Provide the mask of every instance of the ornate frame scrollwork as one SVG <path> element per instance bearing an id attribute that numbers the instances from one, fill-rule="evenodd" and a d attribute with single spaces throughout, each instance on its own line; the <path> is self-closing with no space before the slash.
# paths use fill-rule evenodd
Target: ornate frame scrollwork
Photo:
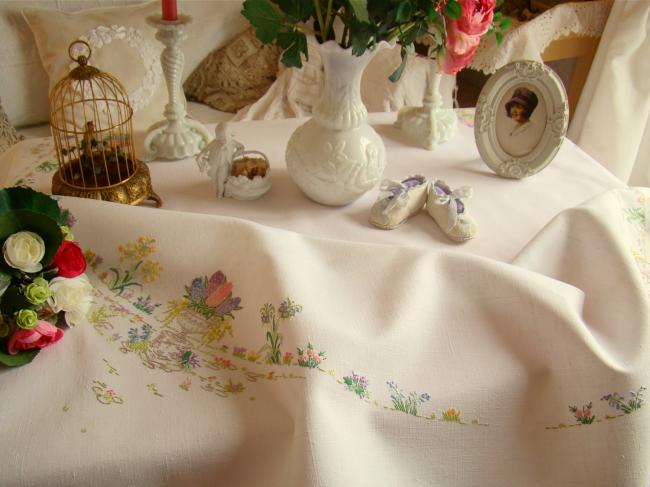
<path id="1" fill-rule="evenodd" d="M 481 157 L 486 164 L 501 177 L 519 179 L 530 176 L 540 171 L 550 163 L 560 148 L 567 131 L 569 115 L 566 91 L 562 82 L 556 73 L 542 63 L 534 61 L 518 61 L 507 64 L 497 71 L 487 82 L 480 93 L 475 114 L 475 139 Z M 504 96 L 519 84 L 533 85 L 539 95 L 539 104 L 543 104 L 546 116 L 544 130 L 540 139 L 532 149 L 524 155 L 514 156 L 506 151 L 501 145 L 497 136 L 497 115 Z"/>

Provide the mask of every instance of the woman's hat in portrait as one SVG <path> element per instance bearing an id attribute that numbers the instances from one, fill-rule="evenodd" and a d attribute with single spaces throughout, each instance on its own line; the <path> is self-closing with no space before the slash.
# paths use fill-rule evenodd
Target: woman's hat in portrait
<path id="1" fill-rule="evenodd" d="M 536 94 L 532 91 L 524 87 L 520 87 L 515 90 L 510 100 L 506 103 L 505 108 L 509 115 L 510 109 L 513 105 L 517 104 L 523 107 L 525 111 L 526 117 L 530 117 L 533 111 L 536 107 L 538 103 L 538 98 Z"/>

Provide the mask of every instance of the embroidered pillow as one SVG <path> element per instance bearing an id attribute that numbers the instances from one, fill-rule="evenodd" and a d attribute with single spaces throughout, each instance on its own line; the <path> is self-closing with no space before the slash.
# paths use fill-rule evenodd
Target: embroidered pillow
<path id="1" fill-rule="evenodd" d="M 162 43 L 155 39 L 156 29 L 147 23 L 147 16 L 161 16 L 160 0 L 154 0 L 145 4 L 91 9 L 72 13 L 66 13 L 52 10 L 34 9 L 24 10 L 23 15 L 34 35 L 43 66 L 48 74 L 50 89 L 76 65 L 68 55 L 68 45 L 76 39 L 85 40 L 91 46 L 92 52 L 90 63 L 120 80 L 127 90 L 134 113 L 133 122 L 137 153 L 141 147 L 140 142 L 152 124 L 163 119 L 163 111 L 168 98 L 160 57 L 163 47 Z M 189 14 L 193 19 L 186 32 L 188 38 L 180 45 L 185 55 L 185 70 L 190 73 L 206 54 L 246 28 L 247 22 L 240 13 L 242 1 L 226 1 L 210 2 L 198 1 L 179 2 L 178 12 Z"/>
<path id="2" fill-rule="evenodd" d="M 0 154 L 6 150 L 11 146 L 18 142 L 19 138 L 14 127 L 10 123 L 6 114 L 2 106 L 2 102 L 0 99 Z"/>
<path id="3" fill-rule="evenodd" d="M 277 74 L 279 57 L 281 52 L 276 45 L 263 45 L 256 37 L 252 27 L 239 35 L 227 45 L 210 53 L 199 65 L 184 84 L 184 90 L 189 99 L 201 102 L 221 111 L 234 112 L 258 100 L 268 89 L 275 80 Z"/>

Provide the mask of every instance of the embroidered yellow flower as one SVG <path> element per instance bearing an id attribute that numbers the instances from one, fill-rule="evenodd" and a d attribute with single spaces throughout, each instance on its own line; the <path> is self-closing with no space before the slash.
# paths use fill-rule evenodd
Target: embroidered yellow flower
<path id="1" fill-rule="evenodd" d="M 177 318 L 183 316 L 188 305 L 190 301 L 186 298 L 182 298 L 178 300 L 172 300 L 168 302 L 166 311 L 165 312 L 165 317 L 163 321 L 164 325 L 168 325 L 172 322 Z"/>
<path id="2" fill-rule="evenodd" d="M 150 283 L 156 281 L 160 277 L 160 273 L 163 269 L 159 262 L 152 260 L 146 260 L 140 267 L 141 274 L 145 283 Z"/>
<path id="3" fill-rule="evenodd" d="M 239 393 L 244 392 L 245 388 L 244 384 L 240 382 L 234 383 L 233 384 L 232 379 L 229 378 L 227 383 L 224 385 L 224 389 L 226 392 L 233 393 Z"/>
<path id="4" fill-rule="evenodd" d="M 447 421 L 460 422 L 460 417 L 461 411 L 458 409 L 451 407 L 442 413 L 443 417 L 444 420 Z"/>
<path id="5" fill-rule="evenodd" d="M 125 245 L 118 246 L 118 250 L 120 254 L 120 262 L 127 260 L 131 260 L 138 261 L 143 259 L 154 252 L 156 250 L 154 245 L 156 241 L 153 238 L 141 236 L 135 243 L 128 243 Z"/>

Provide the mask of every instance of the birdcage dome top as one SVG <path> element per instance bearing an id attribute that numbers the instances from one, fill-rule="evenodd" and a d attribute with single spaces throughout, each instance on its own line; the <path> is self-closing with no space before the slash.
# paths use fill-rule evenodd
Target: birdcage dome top
<path id="1" fill-rule="evenodd" d="M 50 94 L 51 124 L 53 128 L 67 133 L 84 132 L 87 128 L 88 121 L 93 123 L 95 130 L 113 130 L 123 125 L 128 125 L 128 132 L 131 133 L 130 123 L 133 115 L 133 110 L 130 104 L 128 94 L 121 82 L 113 76 L 89 64 L 92 53 L 89 45 L 84 41 L 79 40 L 72 43 L 68 50 L 69 57 L 78 64 L 63 78 L 55 85 Z"/>

